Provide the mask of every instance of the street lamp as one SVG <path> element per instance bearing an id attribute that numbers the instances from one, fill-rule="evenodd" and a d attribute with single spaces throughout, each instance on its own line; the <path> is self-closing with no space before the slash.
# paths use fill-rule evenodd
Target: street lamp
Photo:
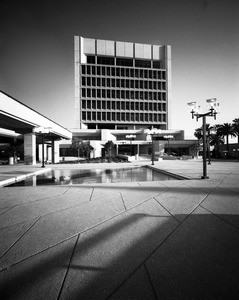
<path id="1" fill-rule="evenodd" d="M 130 156 L 132 156 L 132 139 L 133 141 L 136 137 L 136 135 L 126 135 L 126 138 L 129 139 L 130 139 Z"/>
<path id="2" fill-rule="evenodd" d="M 216 116 L 219 112 L 219 103 L 218 103 L 216 98 L 212 98 L 205 101 L 207 102 L 209 111 L 206 113 L 199 113 L 200 109 L 200 105 L 199 107 L 196 102 L 191 102 L 187 103 L 191 110 L 190 113 L 192 114 L 192 118 L 193 120 L 195 115 L 197 122 L 199 118 L 202 118 L 203 120 L 203 167 L 203 176 L 200 177 L 203 179 L 208 179 L 207 173 L 206 154 L 207 143 L 206 136 L 206 117 L 208 116 L 212 117 L 213 116 L 215 120 L 216 118 Z"/>
<path id="3" fill-rule="evenodd" d="M 45 167 L 44 160 L 45 160 L 44 155 L 45 157 L 44 150 L 45 138 L 45 134 L 49 133 L 52 128 L 48 127 L 37 127 L 35 128 L 34 128 L 33 132 L 38 133 L 42 135 L 42 166 L 40 167 L 44 168 Z"/>
<path id="4" fill-rule="evenodd" d="M 155 135 L 157 135 L 161 133 L 162 131 L 161 129 L 151 128 L 153 129 L 149 129 L 145 130 L 145 132 L 146 134 L 151 136 L 152 146 L 152 156 L 151 161 L 152 159 L 152 165 L 154 165 L 154 157 L 155 153 L 153 152 L 155 152 L 153 139 Z"/>

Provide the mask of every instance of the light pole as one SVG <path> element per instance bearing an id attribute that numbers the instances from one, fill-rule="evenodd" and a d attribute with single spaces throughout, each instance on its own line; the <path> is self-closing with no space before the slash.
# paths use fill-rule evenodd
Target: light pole
<path id="1" fill-rule="evenodd" d="M 152 146 L 152 155 L 151 159 L 152 161 L 152 165 L 154 165 L 154 159 L 155 159 L 154 157 L 155 153 L 154 144 L 153 140 L 154 136 L 159 134 L 163 131 L 161 129 L 151 128 L 153 129 L 149 129 L 145 130 L 145 132 L 146 134 L 151 136 Z"/>
<path id="2" fill-rule="evenodd" d="M 199 113 L 200 109 L 200 105 L 199 107 L 196 102 L 191 102 L 187 103 L 191 110 L 190 112 L 192 115 L 193 120 L 195 115 L 197 122 L 199 118 L 202 118 L 203 120 L 203 127 L 202 125 L 203 131 L 203 176 L 200 177 L 203 179 L 208 179 L 207 172 L 206 153 L 207 144 L 206 133 L 206 117 L 208 116 L 212 117 L 213 116 L 215 120 L 217 115 L 219 111 L 219 103 L 218 103 L 216 98 L 213 98 L 211 99 L 206 100 L 206 101 L 209 106 L 209 111 L 206 113 Z"/>
<path id="3" fill-rule="evenodd" d="M 130 140 L 130 156 L 132 156 L 132 139 L 133 141 L 136 137 L 136 135 L 126 135 L 126 138 Z"/>

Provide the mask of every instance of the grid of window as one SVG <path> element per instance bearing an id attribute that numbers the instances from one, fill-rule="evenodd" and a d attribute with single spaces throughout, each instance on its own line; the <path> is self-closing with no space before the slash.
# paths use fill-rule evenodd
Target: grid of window
<path id="1" fill-rule="evenodd" d="M 81 64 L 81 78 L 80 82 L 81 88 L 81 117 L 82 121 L 91 122 L 95 123 L 99 121 L 113 123 L 117 122 L 130 123 L 166 123 L 166 70 L 158 69 L 150 69 L 155 67 L 150 61 L 135 61 L 135 68 L 131 67 L 133 60 L 115 58 L 115 66 L 113 59 L 109 60 L 103 57 L 91 57 L 87 59 L 87 64 Z M 157 66 L 159 68 L 160 61 Z"/>

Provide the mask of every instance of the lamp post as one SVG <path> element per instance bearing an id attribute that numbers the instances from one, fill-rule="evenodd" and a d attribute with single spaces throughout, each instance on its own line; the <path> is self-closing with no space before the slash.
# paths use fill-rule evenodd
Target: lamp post
<path id="1" fill-rule="evenodd" d="M 153 140 L 154 136 L 159 134 L 163 131 L 161 129 L 151 128 L 153 129 L 149 129 L 145 130 L 145 132 L 146 134 L 151 136 L 152 146 L 152 155 L 151 159 L 152 161 L 152 165 L 154 165 L 155 153 L 154 144 Z"/>
<path id="2" fill-rule="evenodd" d="M 130 156 L 132 156 L 132 139 L 133 141 L 136 137 L 136 135 L 126 135 L 126 138 L 130 140 Z"/>
<path id="3" fill-rule="evenodd" d="M 187 103 L 191 110 L 190 113 L 192 114 L 192 118 L 193 120 L 195 115 L 197 122 L 199 118 L 202 118 L 203 122 L 202 120 L 203 126 L 202 124 L 203 132 L 203 176 L 200 177 L 203 179 L 208 179 L 207 172 L 206 153 L 207 144 L 206 133 L 206 117 L 208 116 L 212 117 L 213 116 L 215 120 L 217 115 L 219 111 L 219 103 L 218 103 L 216 98 L 212 98 L 207 100 L 206 101 L 209 107 L 209 111 L 206 113 L 199 113 L 200 109 L 200 105 L 199 107 L 196 102 L 191 102 Z"/>

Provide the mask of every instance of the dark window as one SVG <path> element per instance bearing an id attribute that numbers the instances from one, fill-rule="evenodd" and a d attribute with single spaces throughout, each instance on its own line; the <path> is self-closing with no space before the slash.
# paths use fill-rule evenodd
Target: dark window
<path id="1" fill-rule="evenodd" d="M 110 95 L 110 90 L 107 90 L 107 98 L 111 98 Z"/>
<path id="2" fill-rule="evenodd" d="M 87 89 L 87 97 L 91 97 L 91 90 L 89 89 Z"/>
<path id="3" fill-rule="evenodd" d="M 130 59 L 117 58 L 116 61 L 116 65 L 121 66 L 133 66 L 133 61 L 134 60 Z"/>
<path id="4" fill-rule="evenodd" d="M 87 78 L 83 77 L 82 78 L 82 86 L 85 86 L 86 84 L 86 80 L 85 79 Z"/>
<path id="5" fill-rule="evenodd" d="M 91 109 L 91 101 L 89 100 L 87 100 L 87 109 Z"/>
<path id="6" fill-rule="evenodd" d="M 82 97 L 86 97 L 86 89 L 83 88 L 82 91 Z"/>
<path id="7" fill-rule="evenodd" d="M 156 69 L 160 69 L 161 67 L 161 62 L 159 61 L 153 61 L 153 68 Z"/>
<path id="8" fill-rule="evenodd" d="M 96 95 L 96 90 L 94 89 L 92 89 L 92 97 L 94 97 L 95 99 Z"/>
<path id="9" fill-rule="evenodd" d="M 117 110 L 120 110 L 120 102 L 118 100 L 117 105 Z"/>
<path id="10" fill-rule="evenodd" d="M 121 121 L 120 113 L 118 111 L 117 116 L 117 121 Z"/>
<path id="11" fill-rule="evenodd" d="M 87 120 L 91 120 L 91 112 L 87 112 Z"/>
<path id="12" fill-rule="evenodd" d="M 130 109 L 133 110 L 134 110 L 134 102 L 131 102 L 131 103 L 130 107 L 131 105 Z"/>
<path id="13" fill-rule="evenodd" d="M 92 74 L 95 75 L 96 73 L 96 67 L 94 66 L 92 66 Z"/>
<path id="14" fill-rule="evenodd" d="M 115 76 L 115 68 L 111 68 L 111 76 Z"/>
<path id="15" fill-rule="evenodd" d="M 102 86 L 105 87 L 106 86 L 106 82 L 105 78 L 102 78 Z"/>
<path id="16" fill-rule="evenodd" d="M 91 78 L 89 77 L 87 77 L 87 86 L 91 86 Z"/>
<path id="17" fill-rule="evenodd" d="M 86 72 L 86 66 L 84 65 L 82 65 L 81 71 L 82 69 L 82 74 L 85 74 Z"/>
<path id="18" fill-rule="evenodd" d="M 96 109 L 96 101 L 94 100 L 92 100 L 92 109 Z"/>
<path id="19" fill-rule="evenodd" d="M 85 109 L 86 107 L 86 100 L 82 100 L 82 109 Z"/>
<path id="20" fill-rule="evenodd" d="M 110 112 L 107 112 L 107 120 L 110 121 L 111 119 Z"/>
<path id="21" fill-rule="evenodd" d="M 102 109 L 106 109 L 106 101 L 102 101 Z"/>
<path id="22" fill-rule="evenodd" d="M 121 102 L 121 109 L 124 110 L 125 110 L 125 102 Z"/>
<path id="23" fill-rule="evenodd" d="M 82 120 L 86 120 L 86 112 L 82 112 Z"/>
<path id="24" fill-rule="evenodd" d="M 106 121 L 106 113 L 104 112 L 102 112 L 102 121 Z"/>
<path id="25" fill-rule="evenodd" d="M 110 111 L 111 107 L 111 102 L 109 101 L 107 101 L 107 109 L 109 109 Z"/>
<path id="26" fill-rule="evenodd" d="M 130 110 L 130 107 L 129 102 L 126 102 L 126 110 Z"/>
<path id="27" fill-rule="evenodd" d="M 124 77 L 125 75 L 125 69 L 123 68 L 121 68 L 121 76 Z"/>
<path id="28" fill-rule="evenodd" d="M 112 98 L 116 99 L 115 98 L 115 90 L 112 90 Z"/>
<path id="29" fill-rule="evenodd" d="M 97 64 L 104 65 L 114 65 L 114 59 L 115 58 L 111 57 L 98 56 L 97 59 Z"/>
<path id="30" fill-rule="evenodd" d="M 89 66 L 87 66 L 87 74 L 90 75 L 91 73 L 91 67 Z"/>
<path id="31" fill-rule="evenodd" d="M 151 68 L 151 61 L 149 60 L 135 60 L 135 67 L 144 68 Z"/>
<path id="32" fill-rule="evenodd" d="M 92 79 L 92 86 L 96 86 L 96 80 L 94 76 Z"/>
<path id="33" fill-rule="evenodd" d="M 95 121 L 96 121 L 96 112 L 92 112 L 92 120 Z"/>
<path id="34" fill-rule="evenodd" d="M 115 109 L 115 101 L 110 102 L 112 103 L 112 109 Z"/>
<path id="35" fill-rule="evenodd" d="M 100 121 L 101 121 L 101 112 L 97 112 L 97 120 Z"/>
<path id="36" fill-rule="evenodd" d="M 90 64 L 95 64 L 95 56 L 87 56 L 87 63 Z"/>
<path id="37" fill-rule="evenodd" d="M 140 110 L 142 110 L 143 112 L 144 108 L 144 103 L 142 102 L 140 102 Z"/>

